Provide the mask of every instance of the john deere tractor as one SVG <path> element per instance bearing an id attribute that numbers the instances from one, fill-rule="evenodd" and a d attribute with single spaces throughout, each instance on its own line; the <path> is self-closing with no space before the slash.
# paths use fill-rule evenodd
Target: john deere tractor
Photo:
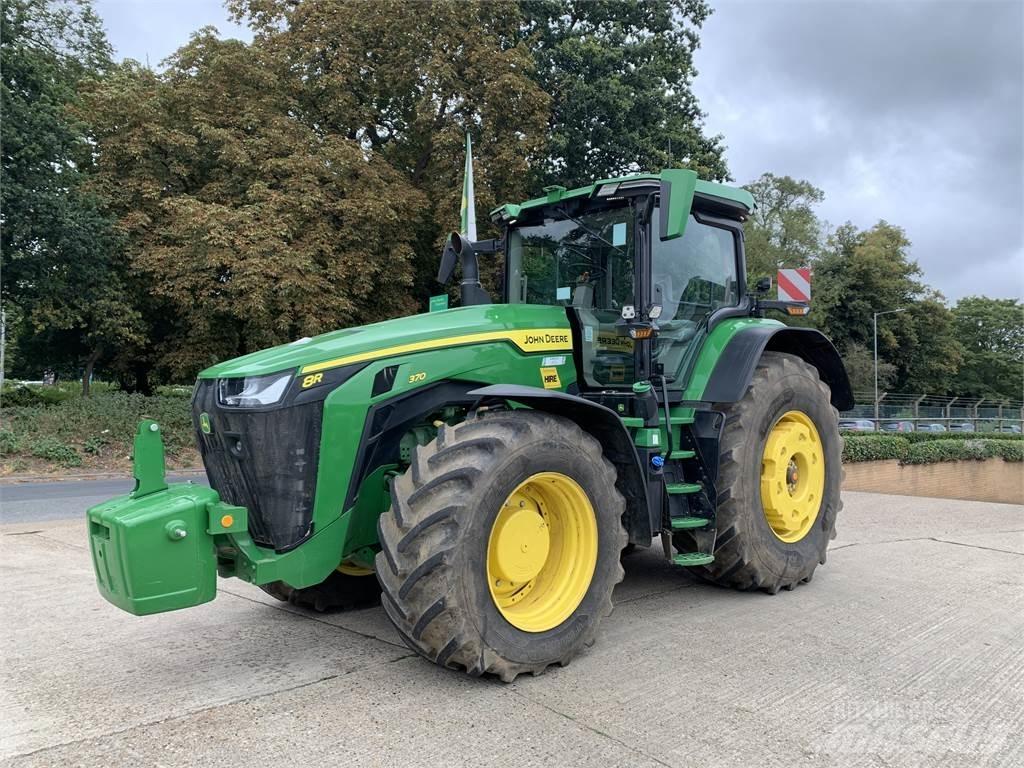
<path id="1" fill-rule="evenodd" d="M 658 544 L 668 561 L 718 585 L 774 593 L 808 581 L 825 558 L 840 507 L 841 449 L 836 410 L 853 406 L 848 378 L 833 345 L 819 332 L 764 317 L 767 311 L 804 315 L 807 306 L 766 300 L 767 285 L 746 286 L 742 224 L 754 206 L 747 191 L 697 179 L 690 170 L 608 179 L 580 189 L 546 188 L 543 196 L 491 212 L 502 237 L 473 243 L 454 233 L 443 250 L 439 280 L 446 284 L 461 267 L 460 307 L 432 302 L 432 312 L 303 339 L 215 365 L 199 374 L 192 401 L 195 430 L 210 486 L 165 483 L 159 424 L 144 421 L 135 439 L 136 491 L 89 509 L 89 537 L 100 591 L 111 603 L 140 616 L 212 601 L 218 575 L 250 581 L 276 598 L 321 611 L 378 602 L 410 648 L 440 666 L 509 679 L 570 660 L 593 641 L 623 572 L 619 559 L 629 550 Z M 501 261 L 501 296 L 490 296 L 479 280 L 479 258 Z"/>

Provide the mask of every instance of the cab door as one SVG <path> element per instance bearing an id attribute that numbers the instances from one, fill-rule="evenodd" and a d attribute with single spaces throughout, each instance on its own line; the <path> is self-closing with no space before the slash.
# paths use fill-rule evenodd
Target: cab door
<path id="1" fill-rule="evenodd" d="M 717 313 L 740 305 L 743 288 L 741 265 L 742 232 L 739 223 L 694 212 L 690 214 L 684 233 L 681 237 L 663 241 L 655 235 L 651 240 L 649 304 L 661 304 L 662 310 L 658 321 L 659 331 L 651 347 L 651 371 L 664 374 L 670 389 L 682 389 L 686 383 L 689 368 Z M 656 207 L 652 213 L 651 233 L 659 232 L 658 211 Z"/>

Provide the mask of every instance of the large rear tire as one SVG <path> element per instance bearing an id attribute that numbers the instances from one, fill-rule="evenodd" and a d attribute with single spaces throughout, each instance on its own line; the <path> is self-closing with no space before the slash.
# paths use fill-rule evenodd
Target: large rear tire
<path id="1" fill-rule="evenodd" d="M 743 400 L 720 406 L 727 417 L 720 447 L 717 508 L 718 533 L 714 562 L 696 571 L 702 577 L 717 584 L 743 590 L 761 589 L 773 594 L 811 580 L 817 565 L 825 563 L 829 541 L 835 537 L 836 517 L 842 506 L 840 496 L 842 439 L 838 430 L 838 412 L 831 406 L 829 389 L 821 380 L 816 369 L 795 355 L 767 351 L 762 357 Z M 681 551 L 694 551 L 694 542 L 687 532 L 676 533 L 673 543 Z"/>
<path id="2" fill-rule="evenodd" d="M 571 421 L 535 410 L 485 412 L 455 426 L 442 426 L 435 440 L 415 450 L 409 470 L 391 483 L 392 507 L 379 518 L 380 551 L 376 563 L 385 611 L 407 644 L 430 661 L 477 676 L 491 672 L 507 682 L 524 672 L 539 674 L 552 664 L 563 665 L 594 641 L 600 620 L 612 611 L 612 589 L 624 576 L 619 556 L 628 539 L 621 520 L 626 503 L 615 487 L 616 469 L 603 455 L 599 442 Z"/>

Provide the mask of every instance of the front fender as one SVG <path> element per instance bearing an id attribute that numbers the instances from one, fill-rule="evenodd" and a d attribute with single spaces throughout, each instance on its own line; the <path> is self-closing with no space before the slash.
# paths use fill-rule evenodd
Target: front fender
<path id="1" fill-rule="evenodd" d="M 514 402 L 572 420 L 601 443 L 605 455 L 616 467 L 618 475 L 617 486 L 626 499 L 625 525 L 633 543 L 649 544 L 651 531 L 646 480 L 632 437 L 617 414 L 607 407 L 565 392 L 520 385 L 492 385 L 473 390 L 468 393 L 482 401 L 490 399 Z"/>

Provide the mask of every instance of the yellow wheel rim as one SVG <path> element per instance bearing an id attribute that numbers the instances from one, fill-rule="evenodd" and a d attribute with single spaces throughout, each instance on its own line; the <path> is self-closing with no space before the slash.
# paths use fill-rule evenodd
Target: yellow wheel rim
<path id="1" fill-rule="evenodd" d="M 825 464 L 823 447 L 817 430 L 811 419 L 804 412 L 794 410 L 786 413 L 777 421 L 768 436 L 762 458 L 761 481 L 761 498 L 764 514 L 775 536 L 784 542 L 793 543 L 802 540 L 815 524 L 822 502 L 825 482 Z"/>
<path id="2" fill-rule="evenodd" d="M 344 562 L 335 569 L 339 572 L 345 575 L 354 576 L 368 576 L 375 573 L 372 569 L 361 566 L 348 562 Z"/>
<path id="3" fill-rule="evenodd" d="M 585 491 L 571 477 L 555 472 L 543 472 L 531 476 L 517 486 L 505 501 L 492 526 L 487 549 L 487 574 L 491 596 L 500 613 L 510 624 L 525 632 L 544 632 L 560 625 L 576 610 L 588 591 L 596 566 L 598 551 L 598 530 L 594 509 Z"/>

